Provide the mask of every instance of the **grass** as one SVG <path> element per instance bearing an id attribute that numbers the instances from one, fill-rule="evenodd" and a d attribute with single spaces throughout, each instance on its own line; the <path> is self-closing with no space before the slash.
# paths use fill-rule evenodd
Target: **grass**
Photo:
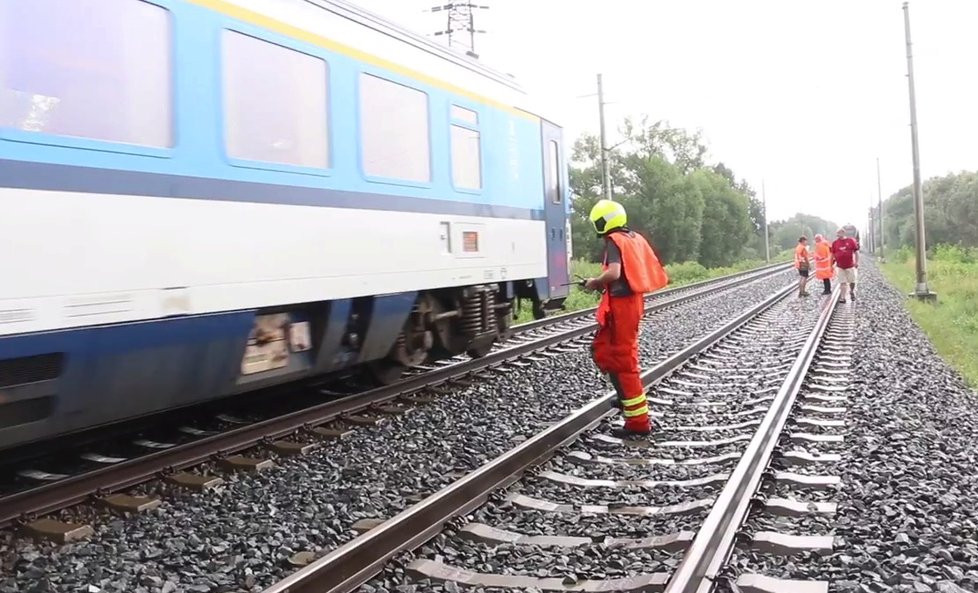
<path id="1" fill-rule="evenodd" d="M 964 249 L 955 247 L 937 246 L 928 259 L 928 285 L 938 296 L 938 305 L 930 304 L 911 299 L 905 301 L 911 316 L 927 335 L 940 355 L 961 374 L 972 388 L 978 388 L 978 249 Z M 910 249 L 903 249 L 889 255 L 887 263 L 881 266 L 886 277 L 902 292 L 911 293 L 915 286 L 915 261 Z"/>
<path id="2" fill-rule="evenodd" d="M 669 288 L 680 286 L 752 269 L 765 265 L 765 261 L 757 260 L 744 260 L 728 267 L 707 268 L 696 262 L 688 262 L 667 265 L 666 269 L 670 279 Z M 565 302 L 565 313 L 597 306 L 600 296 L 596 293 L 586 293 L 576 286 L 572 286 L 571 291 Z M 586 278 L 598 276 L 601 272 L 601 264 L 574 260 L 571 263 L 571 276 L 573 280 L 578 275 Z M 520 312 L 515 323 L 524 323 L 532 320 L 532 315 L 528 307 Z M 772 254 L 772 263 L 791 260 L 791 252 L 786 254 Z"/>

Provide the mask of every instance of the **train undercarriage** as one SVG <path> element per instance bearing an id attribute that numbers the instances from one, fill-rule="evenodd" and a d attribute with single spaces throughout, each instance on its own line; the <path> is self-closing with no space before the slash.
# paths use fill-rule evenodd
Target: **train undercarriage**
<path id="1" fill-rule="evenodd" d="M 522 298 L 530 301 L 535 320 L 546 316 L 546 305 L 530 290 L 522 290 L 519 286 L 516 293 L 508 299 L 499 285 L 477 285 L 461 288 L 443 289 L 421 293 L 388 355 L 384 359 L 368 363 L 368 372 L 379 383 L 388 384 L 399 379 L 405 370 L 427 363 L 453 357 L 464 353 L 474 358 L 485 356 L 496 342 L 509 339 L 517 305 Z"/>

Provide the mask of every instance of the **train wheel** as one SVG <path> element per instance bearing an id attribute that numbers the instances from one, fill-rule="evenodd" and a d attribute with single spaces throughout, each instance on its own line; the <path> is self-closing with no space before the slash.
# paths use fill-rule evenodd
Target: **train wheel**
<path id="1" fill-rule="evenodd" d="M 406 369 L 405 365 L 389 360 L 382 360 L 369 363 L 366 370 L 369 377 L 377 383 L 381 385 L 390 385 L 400 380 Z"/>
<path id="2" fill-rule="evenodd" d="M 497 340 L 497 336 L 487 335 L 483 335 L 471 342 L 466 350 L 466 354 L 473 358 L 480 358 L 485 356 L 491 351 Z"/>
<path id="3" fill-rule="evenodd" d="M 539 320 L 545 318 L 547 315 L 545 310 L 541 301 L 535 300 L 532 305 L 532 313 L 535 320 Z"/>
<path id="4" fill-rule="evenodd" d="M 490 343 L 470 348 L 471 349 L 466 350 L 466 354 L 472 358 L 480 358 L 485 356 L 492 350 L 493 344 L 491 341 Z"/>

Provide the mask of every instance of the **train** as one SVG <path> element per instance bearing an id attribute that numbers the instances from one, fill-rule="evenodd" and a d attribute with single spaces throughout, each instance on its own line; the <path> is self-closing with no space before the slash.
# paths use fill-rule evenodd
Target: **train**
<path id="1" fill-rule="evenodd" d="M 0 385 L 0 450 L 195 404 L 336 373 L 367 373 L 381 384 L 396 381 L 408 369 L 462 354 L 482 356 L 511 332 L 515 307 L 528 303 L 537 318 L 562 307 L 570 282 L 569 182 L 562 128 L 548 109 L 511 76 L 490 69 L 474 57 L 434 43 L 343 0 L 6 0 L 0 3 Z"/>
<path id="2" fill-rule="evenodd" d="M 842 228 L 846 237 L 852 238 L 856 240 L 857 244 L 860 243 L 860 238 L 859 229 L 852 224 L 847 222 Z"/>

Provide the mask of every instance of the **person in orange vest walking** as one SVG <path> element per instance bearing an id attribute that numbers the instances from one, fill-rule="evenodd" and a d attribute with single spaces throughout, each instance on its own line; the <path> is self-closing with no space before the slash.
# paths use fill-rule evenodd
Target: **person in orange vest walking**
<path id="1" fill-rule="evenodd" d="M 795 267 L 798 271 L 799 275 L 799 297 L 804 297 L 809 295 L 806 288 L 810 272 L 810 268 L 809 255 L 807 245 L 807 236 L 801 236 L 798 241 L 794 256 Z"/>
<path id="2" fill-rule="evenodd" d="M 831 246 L 824 238 L 821 234 L 815 234 L 815 240 L 814 257 L 816 278 L 822 281 L 823 285 L 823 295 L 831 295 L 831 280 L 834 274 L 832 263 L 832 257 Z"/>
<path id="3" fill-rule="evenodd" d="M 610 200 L 600 200 L 591 210 L 589 218 L 596 232 L 604 241 L 603 273 L 597 277 L 585 280 L 585 290 L 603 290 L 596 316 L 599 327 L 592 345 L 592 353 L 596 366 L 608 376 L 617 393 L 624 418 L 624 435 L 649 434 L 652 430 L 644 385 L 640 378 L 638 341 L 641 320 L 644 314 L 644 294 L 660 289 L 668 284 L 668 275 L 646 239 L 628 228 L 626 211 L 622 205 Z"/>

